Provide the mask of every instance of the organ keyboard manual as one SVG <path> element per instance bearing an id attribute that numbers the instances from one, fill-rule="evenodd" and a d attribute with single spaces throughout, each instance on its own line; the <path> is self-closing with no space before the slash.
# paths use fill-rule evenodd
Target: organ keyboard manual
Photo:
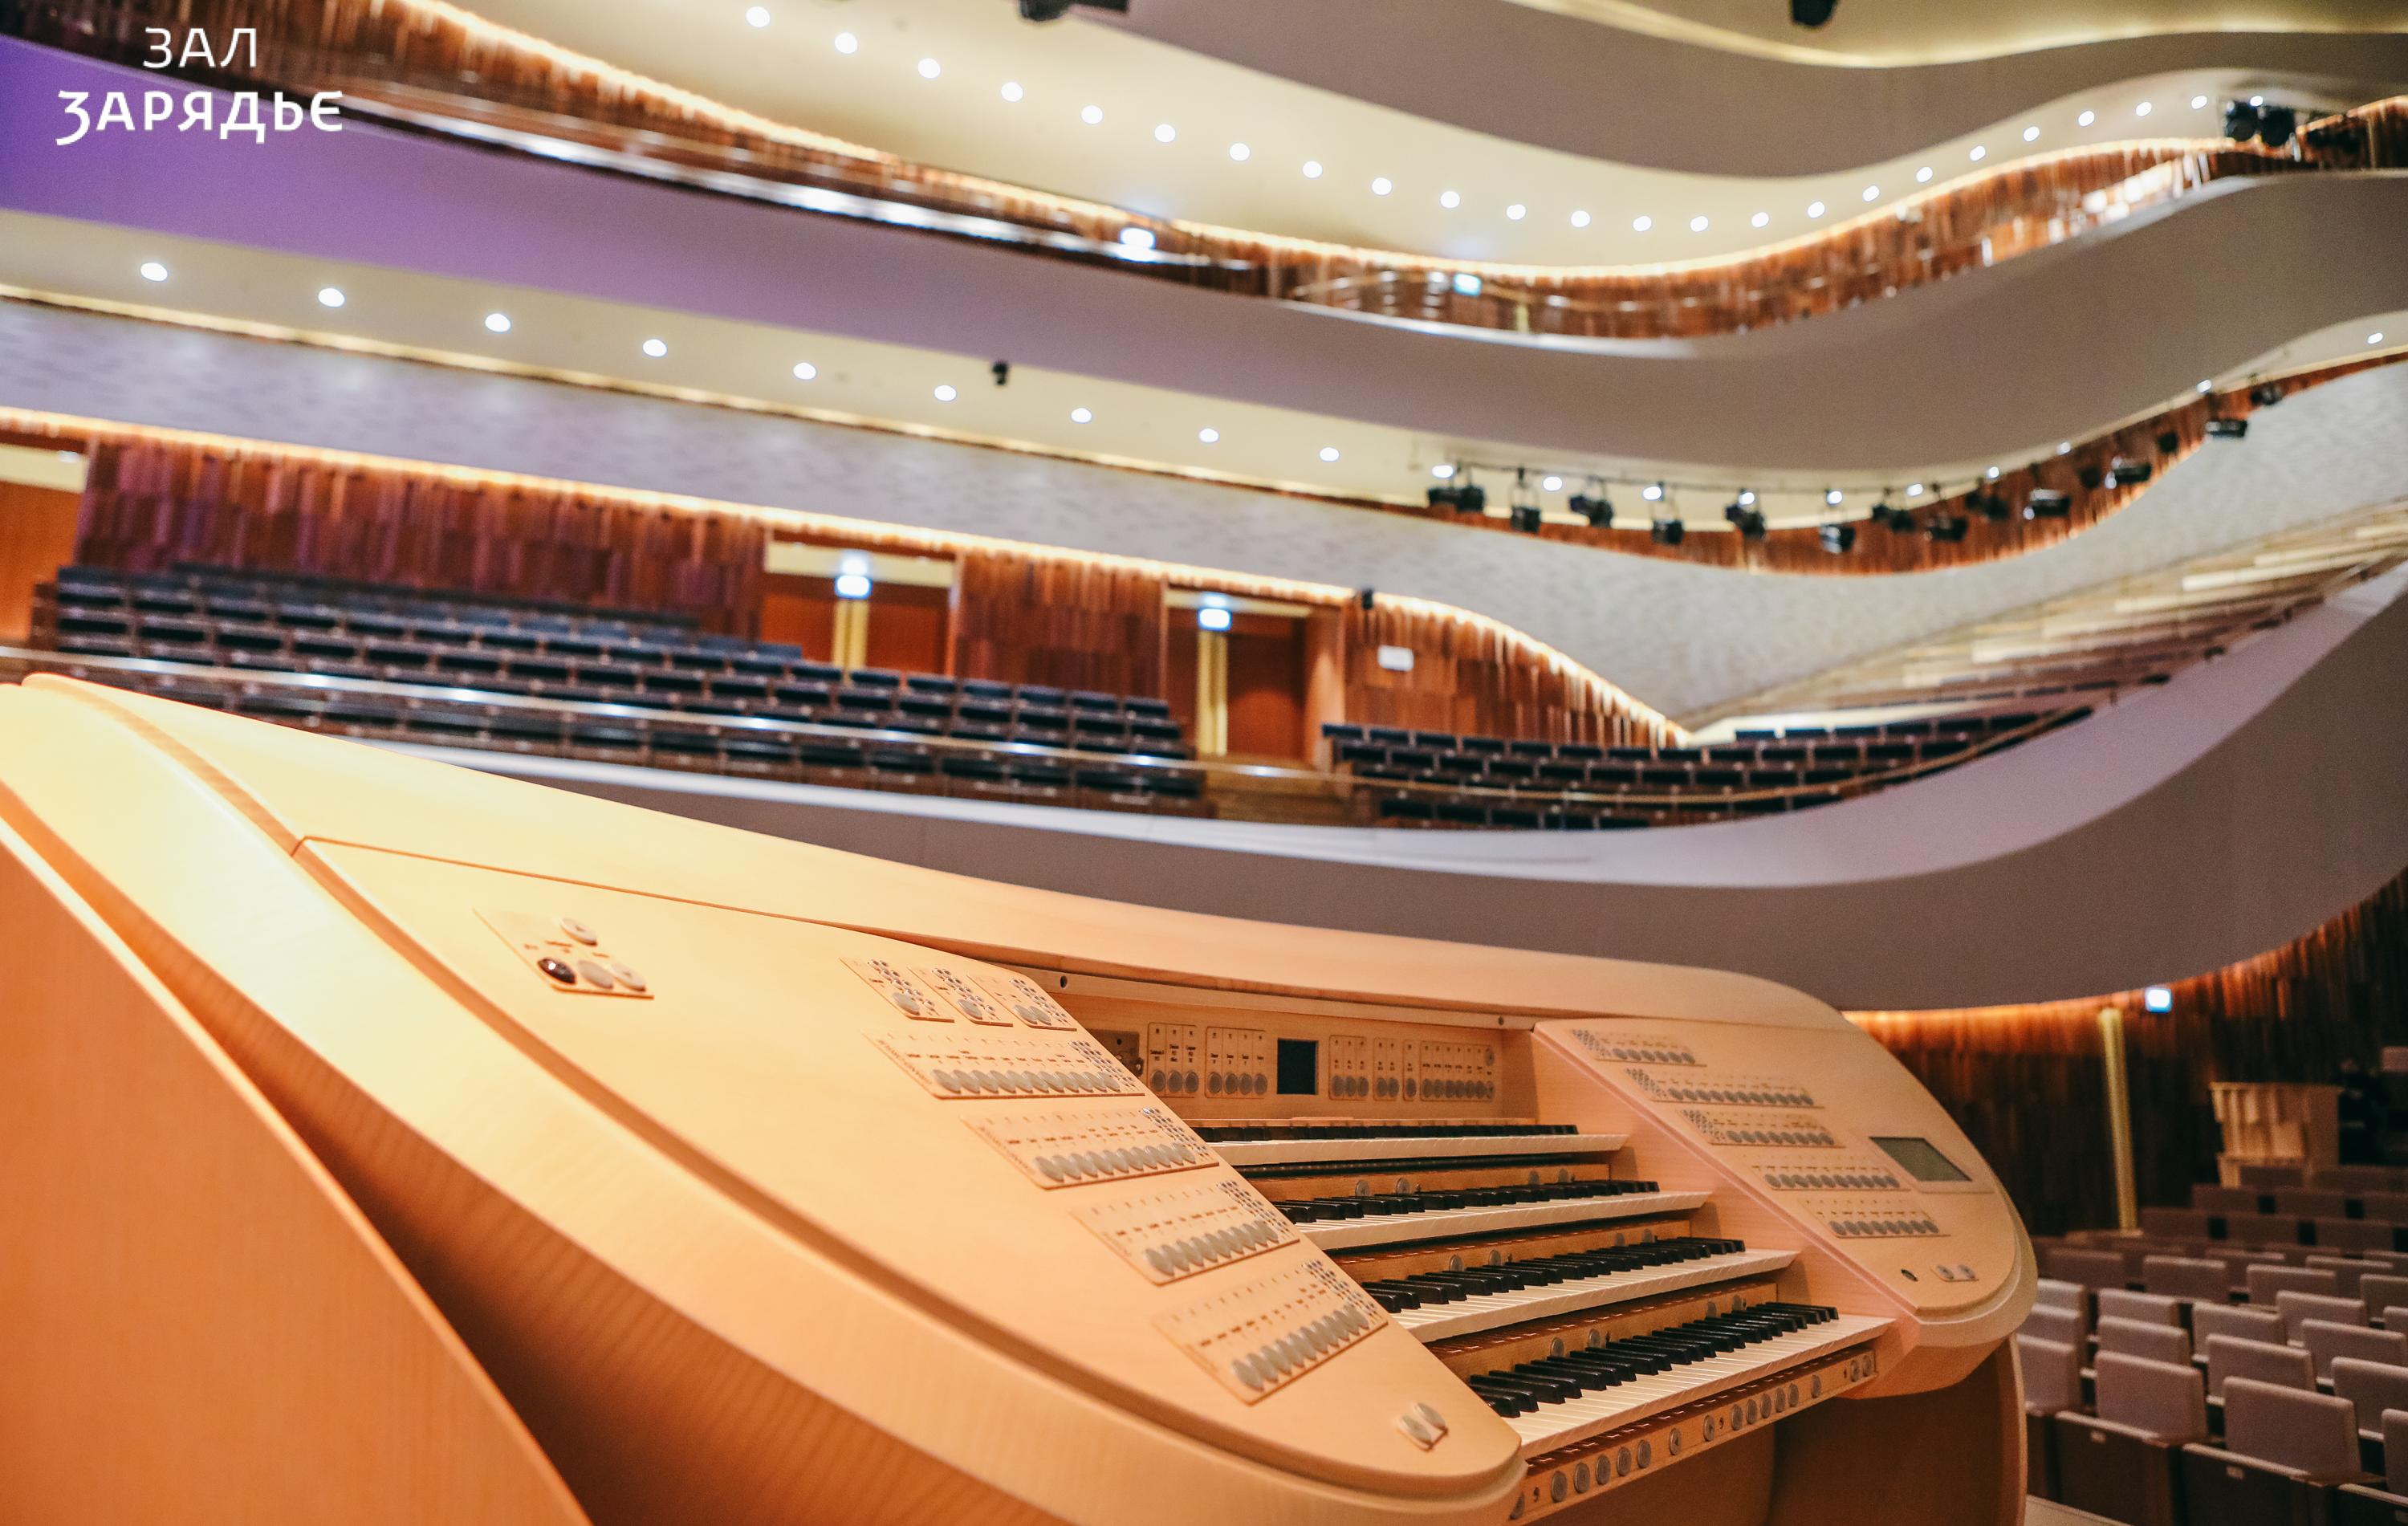
<path id="1" fill-rule="evenodd" d="M 29 1522 L 283 1521 L 721 1526 L 802 1522 L 1351 1523 L 1642 1522 L 1656 1526 L 2004 1526 L 2022 1518 L 2024 1424 L 2007 1342 L 2035 1292 L 2032 1251 L 1999 1180 L 1909 1073 L 1831 1009 L 1790 988 L 1727 972 L 1251 923 L 1018 888 L 736 831 L 147 698 L 42 677 L 0 692 L 0 919 L 14 938 L 0 1029 L 11 1377 L 0 1456 Z"/>

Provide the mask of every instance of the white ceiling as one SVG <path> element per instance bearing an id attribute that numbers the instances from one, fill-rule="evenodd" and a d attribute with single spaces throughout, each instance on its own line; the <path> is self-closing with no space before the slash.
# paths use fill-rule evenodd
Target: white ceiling
<path id="1" fill-rule="evenodd" d="M 2396 499 L 2408 456 L 2408 367 L 2383 367 L 2303 394 L 2255 417 L 2247 440 L 2211 447 L 2170 470 L 2122 513 L 2043 552 L 1939 572 L 1873 578 L 1752 574 L 1460 530 L 1419 519 L 1079 463 L 318 348 L 0 303 L 0 405 L 850 516 L 1335 585 L 1417 595 L 1491 615 L 1556 648 L 1646 702 L 1680 716 L 1993 613 Z"/>
<path id="2" fill-rule="evenodd" d="M 2157 72 L 2074 91 L 2003 119 L 1838 172 L 1789 178 L 1700 176 L 1583 157 L 1486 135 L 1259 72 L 1106 25 L 1023 23 L 1007 0 L 758 0 L 767 26 L 748 25 L 746 0 L 478 0 L 477 12 L 494 22 L 772 120 L 925 163 L 1172 219 L 1462 260 L 1560 265 L 1654 265 L 1721 256 L 1793 239 L 2035 154 L 2113 143 L 2215 138 L 2227 93 L 2251 85 L 2250 72 L 2230 67 Z"/>
<path id="3" fill-rule="evenodd" d="M 1019 365 L 999 389 L 982 362 L 954 353 L 341 261 L 21 213 L 0 212 L 0 288 L 347 346 L 434 357 L 463 367 L 501 367 L 792 416 L 941 436 L 1117 466 L 1328 497 L 1419 502 L 1432 482 L 1430 468 L 1450 461 L 1529 463 L 1529 488 L 1551 515 L 1569 522 L 1568 497 L 1607 478 L 1624 524 L 1642 524 L 1652 510 L 1634 484 L 1670 479 L 1669 507 L 1702 533 L 1727 533 L 1722 512 L 1739 482 L 1701 487 L 1698 467 L 1526 448 Z M 1774 525 L 1863 518 L 1876 495 L 1856 483 L 1836 511 L 1823 502 L 1824 478 L 1774 472 L 1747 479 Z M 2370 328 L 2408 343 L 2408 312 L 2318 330 L 2239 370 L 2286 370 L 2365 353 Z M 1892 484 L 1901 492 L 1919 476 L 1962 485 L 1981 466 L 1955 461 L 1903 468 Z M 1507 513 L 1510 477 L 1483 471 L 1496 518 Z M 487 331 L 484 317 L 498 310 L 512 321 L 507 334 Z M 344 295 L 341 308 L 324 307 L 318 294 L 331 288 Z M 166 281 L 145 280 L 145 265 L 163 267 Z M 2044 443 L 2008 463 L 2054 449 Z"/>

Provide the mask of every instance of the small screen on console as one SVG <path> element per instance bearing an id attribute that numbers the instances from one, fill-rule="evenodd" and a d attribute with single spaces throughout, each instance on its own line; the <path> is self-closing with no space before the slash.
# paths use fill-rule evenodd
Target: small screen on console
<path id="1" fill-rule="evenodd" d="M 1917 1180 L 1925 1182 L 1967 1182 L 1971 1179 L 1923 1137 L 1883 1137 L 1875 1136 L 1872 1141 Z"/>

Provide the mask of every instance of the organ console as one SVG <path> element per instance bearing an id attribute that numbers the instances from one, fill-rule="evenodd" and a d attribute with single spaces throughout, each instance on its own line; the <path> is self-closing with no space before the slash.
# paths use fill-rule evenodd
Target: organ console
<path id="1" fill-rule="evenodd" d="M 0 1035 L 0 1191 L 10 1248 L 0 1256 L 0 1515 L 49 1522 L 1364 1522 L 2004 1523 L 2021 1517 L 2021 1403 L 2004 1344 L 2034 1293 L 2032 1252 L 1995 1177 L 1942 1111 L 1876 1044 L 1799 992 L 1728 973 L 1247 923 L 1022 889 L 764 838 L 102 688 L 38 678 L 0 694 L 0 921 L 10 936 Z"/>

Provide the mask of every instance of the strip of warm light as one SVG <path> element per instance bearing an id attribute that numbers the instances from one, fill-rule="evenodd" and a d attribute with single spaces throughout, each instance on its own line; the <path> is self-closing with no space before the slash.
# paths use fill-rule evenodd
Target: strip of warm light
<path id="1" fill-rule="evenodd" d="M 380 455 L 29 410 L 0 409 L 0 432 L 275 456 L 313 462 L 338 471 L 415 472 L 454 484 L 502 491 L 568 496 L 599 504 L 692 514 L 750 519 L 788 530 L 915 554 L 954 557 L 975 551 L 1077 563 L 1162 580 L 1168 583 L 1252 597 L 1337 608 L 1358 597 L 1355 589 L 1119 554 L 1051 547 L 957 531 L 909 527 L 816 511 L 747 504 Z M 1526 659 L 1560 676 L 1607 710 L 1664 731 L 1670 740 L 1685 744 L 1688 733 L 1677 724 L 1558 650 L 1490 616 L 1419 597 L 1377 594 L 1378 604 L 1405 612 L 1454 622 L 1491 635 Z"/>

